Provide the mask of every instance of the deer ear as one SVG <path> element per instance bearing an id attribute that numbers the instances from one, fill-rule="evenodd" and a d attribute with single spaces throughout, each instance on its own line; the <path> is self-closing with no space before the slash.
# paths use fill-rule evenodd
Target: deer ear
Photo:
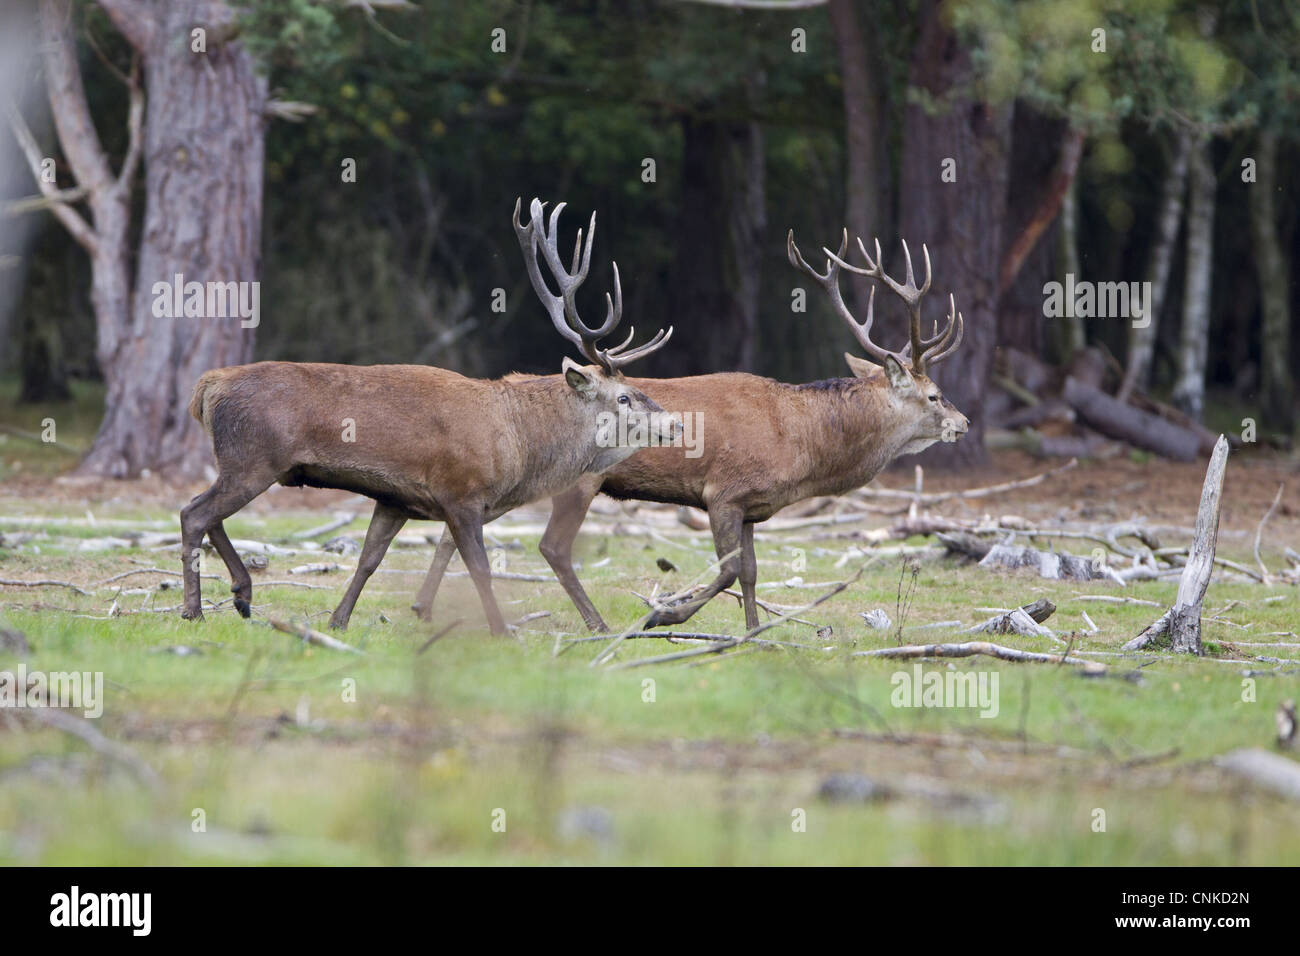
<path id="1" fill-rule="evenodd" d="M 597 386 L 593 376 L 587 369 L 565 356 L 562 366 L 567 384 L 585 398 L 590 398 L 595 394 Z"/>
<path id="2" fill-rule="evenodd" d="M 891 355 L 886 357 L 884 361 L 884 371 L 887 376 L 892 387 L 899 390 L 905 390 L 915 387 L 911 374 Z"/>
<path id="3" fill-rule="evenodd" d="M 860 379 L 866 380 L 879 379 L 883 374 L 883 369 L 878 365 L 846 352 L 844 357 L 853 375 Z"/>

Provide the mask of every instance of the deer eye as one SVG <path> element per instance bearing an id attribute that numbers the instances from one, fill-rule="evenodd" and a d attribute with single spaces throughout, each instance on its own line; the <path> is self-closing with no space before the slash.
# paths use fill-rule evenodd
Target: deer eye
<path id="1" fill-rule="evenodd" d="M 932 394 L 927 397 L 930 402 L 938 402 L 940 397 L 936 394 Z"/>
<path id="2" fill-rule="evenodd" d="M 618 403 L 622 405 L 630 405 L 630 399 L 628 395 L 624 394 L 619 396 Z"/>

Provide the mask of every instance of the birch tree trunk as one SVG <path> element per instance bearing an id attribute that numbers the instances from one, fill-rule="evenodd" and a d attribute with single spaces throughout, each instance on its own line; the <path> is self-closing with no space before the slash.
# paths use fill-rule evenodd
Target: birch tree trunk
<path id="1" fill-rule="evenodd" d="M 1279 240 L 1275 207 L 1278 140 L 1275 130 L 1265 129 L 1260 135 L 1256 152 L 1257 182 L 1248 185 L 1250 226 L 1256 271 L 1259 283 L 1262 316 L 1260 341 L 1262 409 L 1272 429 L 1290 434 L 1294 424 L 1294 404 L 1291 378 L 1287 264 Z"/>
<path id="2" fill-rule="evenodd" d="M 1186 272 L 1184 290 L 1183 317 L 1179 347 L 1179 375 L 1173 396 L 1174 405 L 1199 422 L 1203 413 L 1211 302 L 1211 289 L 1215 191 L 1215 180 L 1209 153 L 1211 142 L 1210 137 L 1202 137 L 1192 148 L 1189 160 L 1189 206 L 1187 224 Z"/>
<path id="3" fill-rule="evenodd" d="M 1082 279 L 1078 247 L 1077 180 L 1073 180 L 1063 198 L 1060 219 L 1060 245 L 1062 282 L 1065 275 L 1073 275 L 1076 281 Z M 1062 364 L 1067 363 L 1075 353 L 1086 347 L 1086 336 L 1082 318 L 1072 308 L 1064 320 L 1064 333 L 1062 337 Z"/>
<path id="4" fill-rule="evenodd" d="M 1154 246 L 1152 251 L 1147 279 L 1151 282 L 1151 301 L 1144 304 L 1146 323 L 1143 327 L 1131 326 L 1125 373 L 1117 398 L 1125 402 L 1134 389 L 1144 390 L 1148 386 L 1161 312 L 1164 303 L 1180 225 L 1182 221 L 1188 162 L 1192 140 L 1188 132 L 1180 131 L 1175 138 L 1169 168 L 1162 186 Z"/>

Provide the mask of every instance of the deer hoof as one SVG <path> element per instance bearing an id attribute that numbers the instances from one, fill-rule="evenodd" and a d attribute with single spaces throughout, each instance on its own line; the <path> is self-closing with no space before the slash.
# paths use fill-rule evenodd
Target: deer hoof
<path id="1" fill-rule="evenodd" d="M 251 618 L 251 608 L 248 601 L 240 597 L 234 598 L 234 606 L 241 616 L 246 619 Z"/>
<path id="2" fill-rule="evenodd" d="M 192 609 L 187 608 L 181 611 L 181 618 L 185 620 L 196 621 L 204 621 L 205 619 L 201 609 L 196 608 Z"/>

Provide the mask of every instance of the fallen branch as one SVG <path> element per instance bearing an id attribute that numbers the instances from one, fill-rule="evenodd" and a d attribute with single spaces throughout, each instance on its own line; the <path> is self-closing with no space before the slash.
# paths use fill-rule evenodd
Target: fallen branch
<path id="1" fill-rule="evenodd" d="M 276 617 L 266 617 L 267 623 L 277 630 L 300 638 L 308 643 L 334 650 L 363 655 L 363 651 L 316 630 L 305 624 L 299 625 L 293 624 Z"/>
<path id="2" fill-rule="evenodd" d="M 669 662 L 709 654 L 718 654 L 752 641 L 759 634 L 815 607 L 845 590 L 859 579 L 866 569 L 876 562 L 876 557 L 865 562 L 850 578 L 838 583 L 828 591 L 810 603 L 750 629 L 743 636 L 676 653 L 638 659 L 612 666 L 608 670 L 618 670 Z M 636 631 L 630 629 L 618 638 L 620 643 Z"/>
<path id="3" fill-rule="evenodd" d="M 69 589 L 83 596 L 90 596 L 90 594 L 76 585 L 66 581 L 46 579 L 33 581 L 27 581 L 7 579 L 0 579 L 0 586 L 21 587 L 61 587 Z"/>
<path id="4" fill-rule="evenodd" d="M 984 655 L 1015 662 L 1031 662 L 1079 665 L 1085 673 L 1098 674 L 1107 672 L 1104 665 L 1070 656 L 1024 651 L 982 641 L 974 641 L 956 644 L 909 645 L 854 652 L 851 657 L 915 658 L 933 657 L 940 658 L 957 658 Z"/>

